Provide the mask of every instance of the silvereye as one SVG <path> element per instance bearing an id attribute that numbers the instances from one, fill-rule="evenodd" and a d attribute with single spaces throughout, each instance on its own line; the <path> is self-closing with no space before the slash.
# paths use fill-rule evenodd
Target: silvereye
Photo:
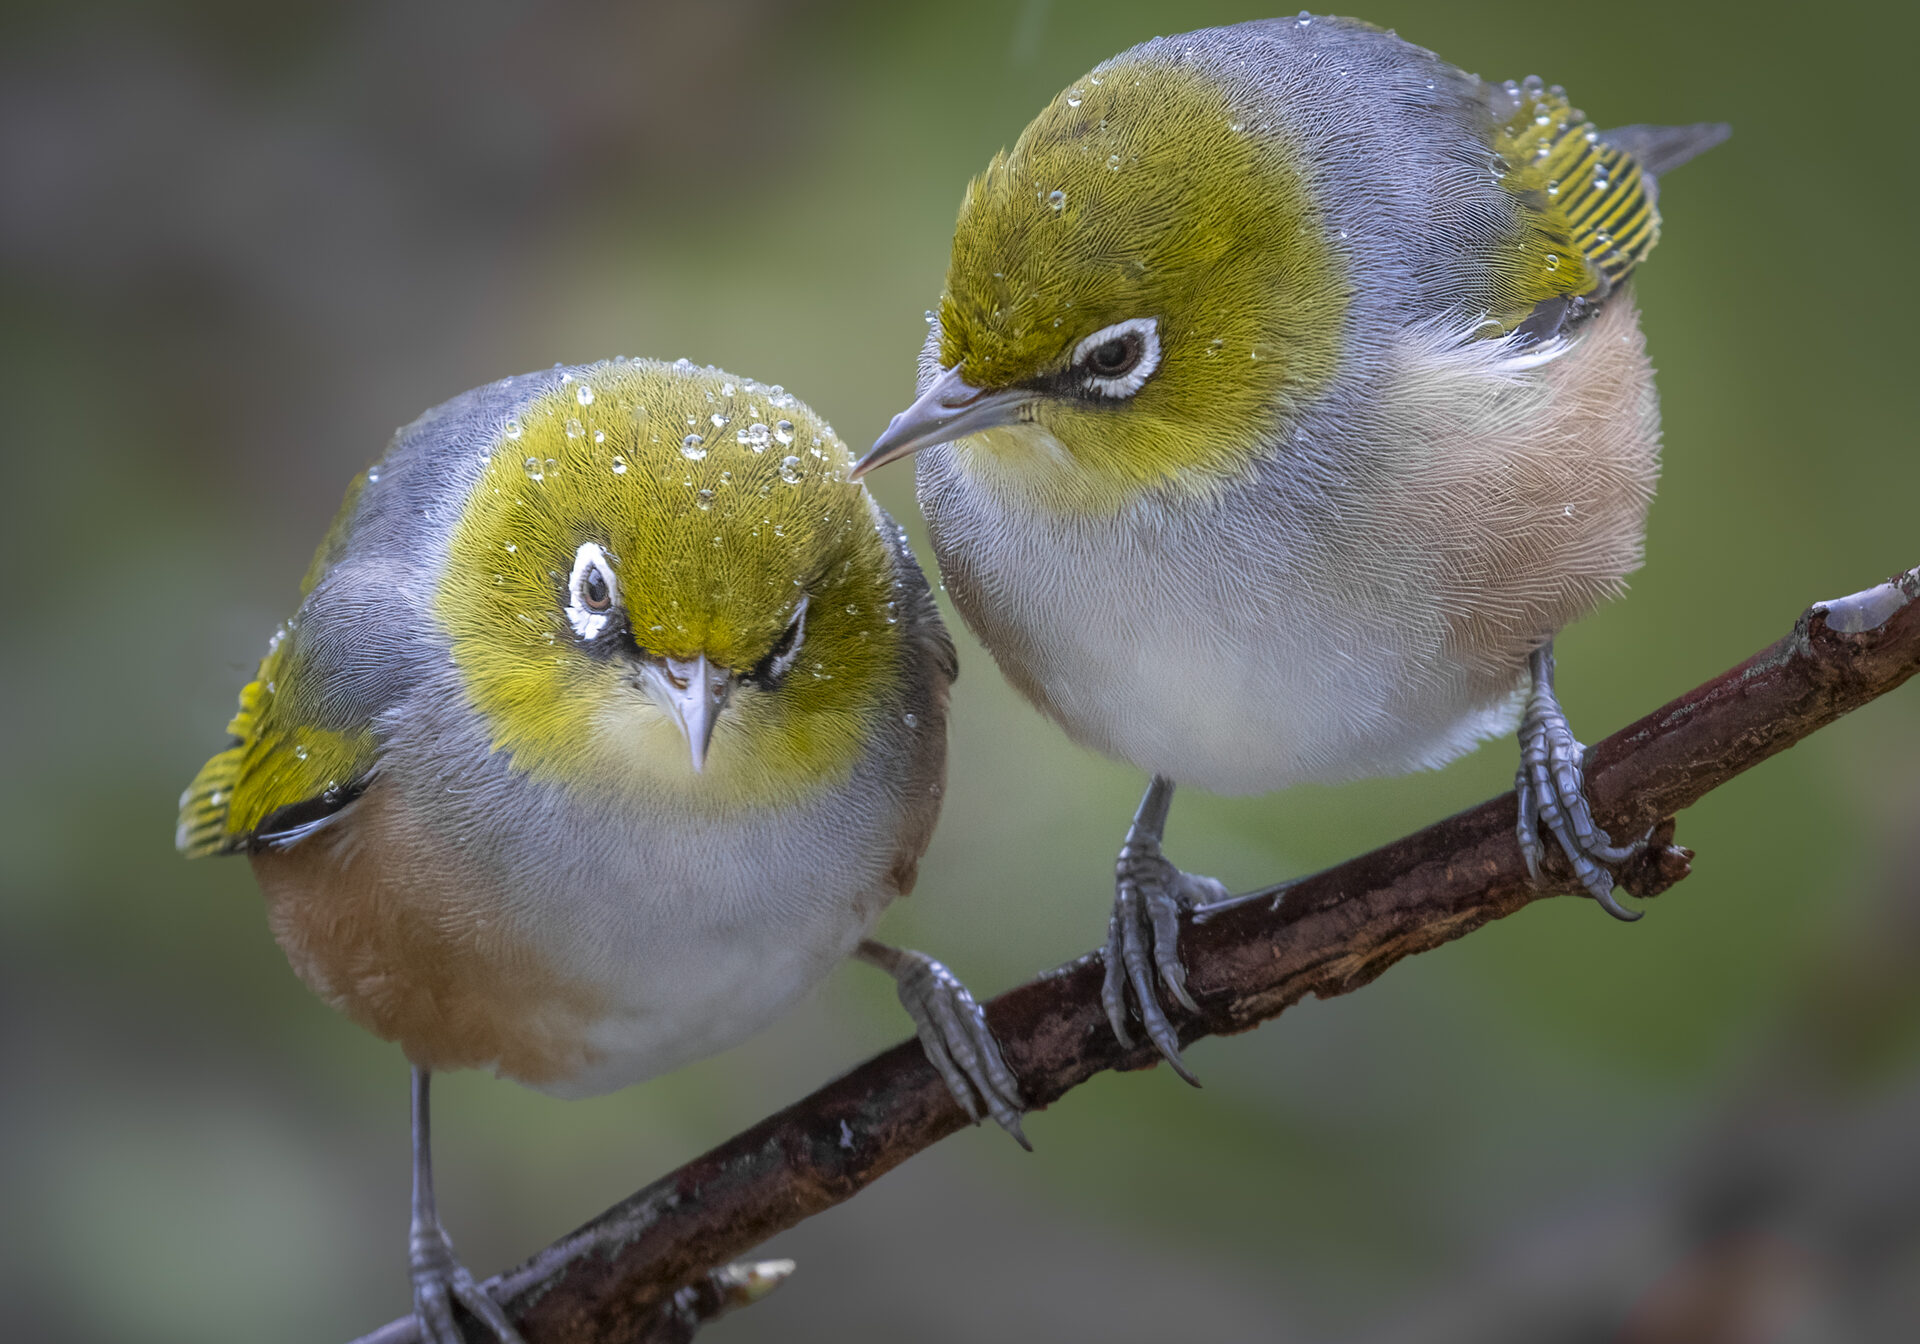
<path id="1" fill-rule="evenodd" d="M 434 1212 L 427 1106 L 430 1071 L 481 1066 L 561 1097 L 603 1093 L 729 1047 L 767 1023 L 850 953 L 891 971 L 931 1058 L 970 1115 L 984 1106 L 1018 1137 L 1018 1092 L 972 998 L 937 961 L 865 939 L 883 908 L 910 889 L 939 812 L 953 649 L 902 533 L 848 473 L 850 454 L 826 423 L 784 391 L 685 362 L 617 361 L 502 380 L 449 401 L 398 432 L 385 457 L 354 481 L 305 578 L 299 609 L 274 637 L 230 727 L 235 743 L 208 762 L 182 798 L 177 844 L 185 854 L 247 853 L 266 898 L 271 928 L 299 975 L 325 1000 L 402 1049 L 413 1067 L 414 1191 L 410 1260 L 415 1311 L 429 1340 L 458 1341 L 450 1295 L 508 1341 L 517 1338 L 503 1313 L 456 1261 Z"/>
<path id="2" fill-rule="evenodd" d="M 1105 1005 L 1115 1033 L 1128 1040 L 1127 994 L 1159 1050 L 1179 1068 L 1178 1042 L 1155 987 L 1192 1009 L 1176 946 L 1180 913 L 1227 897 L 1219 883 L 1177 871 L 1159 850 L 1175 780 L 1237 794 L 1435 767 L 1520 722 L 1519 843 L 1538 882 L 1545 829 L 1601 906 L 1622 919 L 1609 868 L 1631 853 L 1595 825 L 1583 794 L 1583 754 L 1553 693 L 1552 637 L 1617 591 L 1638 563 L 1658 458 L 1658 406 L 1628 280 L 1657 239 L 1656 177 L 1725 137 L 1720 125 L 1597 131 L 1556 86 L 1487 83 L 1374 26 L 1304 15 L 1153 40 L 1109 60 L 1061 94 L 967 189 L 943 294 L 922 358 L 921 394 L 857 464 L 857 473 L 919 449 L 918 495 L 954 602 L 1016 687 L 1079 742 L 1136 764 L 1153 776 L 1122 850 L 1106 949 Z"/>

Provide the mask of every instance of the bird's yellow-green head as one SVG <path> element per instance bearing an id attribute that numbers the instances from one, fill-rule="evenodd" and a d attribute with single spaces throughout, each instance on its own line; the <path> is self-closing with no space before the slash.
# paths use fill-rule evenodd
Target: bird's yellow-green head
<path id="1" fill-rule="evenodd" d="M 591 790 L 656 789 L 665 781 L 715 805 L 764 805 L 846 776 L 869 738 L 872 714 L 899 692 L 902 656 L 893 556 L 870 497 L 848 474 L 850 455 L 825 421 L 780 389 L 688 365 L 621 361 L 575 370 L 500 425 L 487 462 L 452 531 L 435 607 L 472 706 L 483 716 L 494 746 L 533 776 Z"/>
<path id="2" fill-rule="evenodd" d="M 1335 372 L 1347 299 L 1345 273 L 1294 154 L 1246 98 L 1206 68 L 1167 56 L 1130 53 L 1103 65 L 1061 94 L 970 186 L 962 204 L 940 311 L 939 377 L 860 462 L 859 472 L 932 443 L 954 441 L 973 469 L 1060 511 L 1110 512 L 1157 485 L 1202 489 L 1250 461 L 1289 405 L 1324 386 Z"/>

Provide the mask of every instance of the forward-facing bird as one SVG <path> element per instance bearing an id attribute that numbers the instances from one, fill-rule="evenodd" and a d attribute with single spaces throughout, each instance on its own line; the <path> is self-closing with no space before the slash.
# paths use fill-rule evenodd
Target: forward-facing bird
<path id="1" fill-rule="evenodd" d="M 462 1303 L 505 1341 L 518 1338 L 504 1314 L 455 1260 L 432 1201 L 427 1102 L 430 1071 L 480 1066 L 561 1097 L 604 1093 L 730 1046 L 766 1024 L 851 953 L 891 971 L 930 1057 L 970 1115 L 985 1107 L 1018 1138 L 1018 1092 L 972 998 L 937 961 L 865 938 L 883 908 L 911 888 L 940 807 L 953 650 L 901 532 L 848 474 L 850 455 L 829 426 L 784 391 L 693 365 L 619 360 L 502 380 L 454 399 L 398 432 L 385 457 L 354 482 L 230 727 L 235 743 L 208 762 L 182 798 L 177 844 L 185 854 L 247 853 L 266 898 L 271 927 L 299 975 L 325 1000 L 402 1049 L 413 1067 L 415 1193 L 409 1256 L 416 1314 L 428 1340 L 460 1340 L 449 1299 Z"/>
<path id="2" fill-rule="evenodd" d="M 1549 835 L 1597 902 L 1621 919 L 1610 868 L 1631 854 L 1595 825 L 1583 793 L 1583 754 L 1553 693 L 1553 635 L 1619 589 L 1637 564 L 1657 470 L 1659 413 L 1628 279 L 1656 242 L 1656 178 L 1725 137 L 1724 126 L 1594 128 L 1557 86 L 1484 83 L 1382 29 L 1305 14 L 1149 41 L 1104 63 L 1057 97 L 967 189 L 915 401 L 876 442 L 856 471 L 917 451 L 919 497 L 953 601 L 1016 687 L 1079 742 L 1143 767 L 1153 777 L 1121 851 L 1106 950 L 1105 1008 L 1125 1041 L 1129 992 L 1152 1041 L 1186 1075 L 1158 989 L 1192 1009 L 1176 941 L 1182 911 L 1226 898 L 1221 884 L 1178 871 L 1160 853 L 1175 781 L 1238 794 L 1435 767 L 1519 721 L 1519 843 L 1536 881 Z"/>

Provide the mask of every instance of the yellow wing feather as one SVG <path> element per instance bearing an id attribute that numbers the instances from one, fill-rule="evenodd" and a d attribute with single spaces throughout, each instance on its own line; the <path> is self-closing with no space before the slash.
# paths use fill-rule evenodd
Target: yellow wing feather
<path id="1" fill-rule="evenodd" d="M 1647 256 L 1658 238 L 1659 220 L 1647 175 L 1631 154 L 1606 142 L 1558 86 L 1543 88 L 1537 79 L 1504 86 L 1515 105 L 1511 115 L 1495 129 L 1494 145 L 1503 165 L 1502 184 L 1520 203 L 1524 228 L 1513 255 L 1499 275 L 1500 310 L 1490 316 L 1508 332 L 1522 325 L 1540 303 L 1556 298 L 1601 298 Z"/>

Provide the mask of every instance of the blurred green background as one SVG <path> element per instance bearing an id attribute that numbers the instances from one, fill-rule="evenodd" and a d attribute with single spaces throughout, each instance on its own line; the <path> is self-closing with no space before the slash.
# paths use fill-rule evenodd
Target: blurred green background
<path id="1" fill-rule="evenodd" d="M 1151 35 L 1268 14 L 1251 3 L 698 4 L 81 3 L 12 3 L 0 20 L 0 375 L 5 387 L 4 801 L 0 801 L 0 1290 L 15 1340 L 340 1341 L 405 1309 L 406 1099 L 402 1059 L 309 997 L 269 939 L 245 864 L 176 859 L 172 800 L 211 750 L 348 479 L 421 409 L 500 374 L 620 353 L 693 358 L 791 387 L 860 445 L 904 402 L 963 183 L 1056 91 L 1104 57 Z M 1195 1047 L 1200 1093 L 1163 1071 L 1098 1079 L 1031 1121 L 1032 1157 L 989 1129 L 961 1135 L 767 1248 L 802 1265 L 777 1297 L 712 1329 L 715 1343 L 782 1340 L 1728 1341 L 1909 1340 L 1920 1310 L 1920 688 L 1908 688 L 1716 793 L 1681 819 L 1697 874 L 1630 929 L 1573 900 L 1550 902 L 1253 1034 Z M 1362 14 L 1491 78 L 1546 75 L 1603 123 L 1728 119 L 1736 138 L 1666 183 L 1666 234 L 1639 287 L 1666 408 L 1667 470 L 1634 590 L 1561 640 L 1562 692 L 1578 728 L 1595 739 L 1777 637 L 1802 607 L 1920 562 L 1912 323 L 1901 269 L 1913 234 L 1911 7 L 1423 4 L 1381 0 Z M 443 1210 L 467 1263 L 491 1273 L 906 1032 L 885 977 L 850 967 L 780 1026 L 725 1056 L 596 1102 L 557 1102 L 478 1075 L 441 1080 L 437 1138 Z M 1103 935 L 1110 860 L 1142 781 L 1073 747 L 1017 700 L 964 636 L 948 808 L 918 889 L 881 931 L 946 959 L 983 995 L 1079 954 Z M 1234 802 L 1183 794 L 1169 840 L 1174 858 L 1240 887 L 1318 868 L 1510 786 L 1513 752 L 1500 745 L 1434 775 Z M 907 470 L 874 485 L 922 543 Z"/>

